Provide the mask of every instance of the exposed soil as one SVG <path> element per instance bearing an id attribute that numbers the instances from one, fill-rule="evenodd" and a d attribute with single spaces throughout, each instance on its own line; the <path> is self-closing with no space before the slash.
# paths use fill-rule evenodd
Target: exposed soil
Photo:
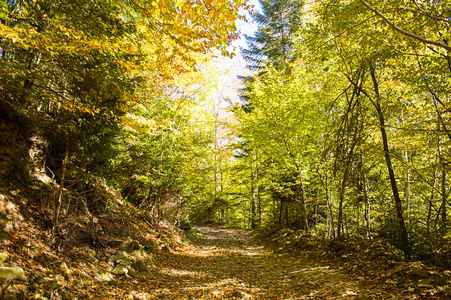
<path id="1" fill-rule="evenodd" d="M 152 252 L 159 266 L 154 270 L 139 272 L 136 277 L 120 275 L 108 282 L 101 279 L 97 273 L 106 265 L 105 257 L 99 254 L 100 266 L 87 263 L 85 255 L 89 249 L 75 248 L 71 251 L 75 256 L 61 256 L 52 252 L 49 248 L 37 243 L 32 244 L 33 236 L 15 235 L 8 249 L 11 256 L 10 263 L 24 268 L 31 281 L 21 283 L 23 288 L 28 290 L 28 297 L 19 299 L 42 299 L 41 294 L 50 295 L 49 299 L 139 299 L 143 300 L 154 299 L 355 299 L 359 300 L 380 299 L 451 299 L 450 272 L 427 267 L 419 262 L 397 261 L 379 253 L 369 256 L 377 248 L 360 248 L 358 244 L 347 241 L 346 245 L 350 244 L 357 250 L 344 252 L 339 241 L 329 245 L 329 252 L 322 247 L 310 243 L 308 251 L 278 253 L 260 245 L 248 230 L 215 227 L 211 226 L 194 228 L 199 233 L 189 244 L 177 243 L 163 243 L 163 236 L 153 242 L 162 250 Z M 41 282 L 42 278 L 61 273 L 63 262 L 69 266 L 71 273 L 61 281 L 62 289 L 51 291 L 49 285 Z M 31 235 L 39 236 L 30 230 L 23 229 Z M 286 238 L 285 243 L 295 244 Z M 103 249 L 112 253 L 115 249 Z M 300 242 L 303 246 L 309 243 Z"/>
<path id="2" fill-rule="evenodd" d="M 166 258 L 160 260 L 162 264 L 161 272 L 149 281 L 148 291 L 140 296 L 158 299 L 341 299 L 345 298 L 354 299 L 390 299 L 391 295 L 365 288 L 362 282 L 365 278 L 357 278 L 342 270 L 331 267 L 323 262 L 291 256 L 287 254 L 277 254 L 258 245 L 253 239 L 249 231 L 237 229 L 214 227 L 197 227 L 196 230 L 202 233 L 203 237 L 195 239 L 192 244 L 183 249 L 168 253 Z M 398 299 L 395 294 L 392 299 Z"/>

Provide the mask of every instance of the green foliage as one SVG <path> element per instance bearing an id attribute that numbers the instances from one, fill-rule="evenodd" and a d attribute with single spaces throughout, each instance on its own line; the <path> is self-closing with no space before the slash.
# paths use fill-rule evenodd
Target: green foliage
<path id="1" fill-rule="evenodd" d="M 379 5 L 360 0 L 344 2 L 324 1 L 309 4 L 306 13 L 286 26 L 295 28 L 290 53 L 297 54 L 285 69 L 280 67 L 279 56 L 266 54 L 262 50 L 271 48 L 271 34 L 265 35 L 266 25 L 273 21 L 268 14 L 277 2 L 264 2 L 256 38 L 251 39 L 248 61 L 251 68 L 257 68 L 261 74 L 250 76 L 244 82 L 243 103 L 234 110 L 239 123 L 238 163 L 248 170 L 246 179 L 239 180 L 254 188 L 250 193 L 241 193 L 247 200 L 245 208 L 252 221 L 254 203 L 261 205 L 260 214 L 263 224 L 281 224 L 288 228 L 300 226 L 298 222 L 304 218 L 308 225 L 307 229 L 331 237 L 344 234 L 383 238 L 407 252 L 411 246 L 417 257 L 425 257 L 435 251 L 442 252 L 440 238 L 449 235 L 449 167 L 447 163 L 451 138 L 449 112 L 449 56 L 447 45 L 450 32 L 443 14 L 450 8 L 447 2 L 417 4 L 407 1 Z M 436 247 L 428 243 L 430 239 L 437 240 Z M 409 241 L 403 227 L 407 228 Z M 265 185 L 271 188 L 258 189 Z"/>
<path id="2" fill-rule="evenodd" d="M 185 217 L 178 221 L 178 226 L 180 229 L 185 231 L 188 232 L 192 230 L 192 226 L 188 218 L 186 217 Z"/>
<path id="3" fill-rule="evenodd" d="M 254 17 L 259 27 L 255 36 L 247 38 L 249 49 L 242 51 L 250 69 L 257 72 L 243 80 L 242 102 L 231 105 L 220 63 L 204 56 L 214 46 L 226 53 L 227 44 L 236 37 L 234 21 L 242 1 L 106 1 L 102 2 L 65 0 L 56 2 L 36 1 L 0 1 L 0 91 L 0 123 L 5 128 L 12 124 L 20 137 L 14 151 L 2 150 L 3 157 L 10 156 L 2 174 L 17 180 L 28 176 L 25 142 L 34 129 L 48 141 L 46 169 L 59 184 L 66 174 L 66 188 L 78 191 L 90 211 L 110 206 L 101 194 L 108 189 L 114 189 L 135 206 L 155 219 L 170 218 L 188 230 L 191 223 L 212 222 L 244 227 L 277 226 L 287 230 L 311 231 L 332 238 L 344 234 L 384 239 L 408 253 L 411 247 L 418 258 L 433 257 L 432 262 L 448 266 L 449 217 L 451 126 L 450 38 L 448 1 L 423 2 L 401 1 L 374 4 L 364 1 L 320 1 L 306 5 L 301 1 L 260 1 L 263 10 Z M 5 143 L 15 140 L 4 133 Z"/>
<path id="4" fill-rule="evenodd" d="M 302 23 L 302 15 L 304 2 L 299 0 L 279 1 L 271 1 L 259 0 L 262 12 L 256 12 L 252 19 L 257 23 L 258 27 L 254 37 L 250 36 L 246 36 L 246 41 L 248 45 L 248 49 L 242 49 L 243 55 L 245 59 L 248 63 L 248 67 L 253 70 L 261 70 L 267 63 L 271 63 L 276 69 L 287 69 L 289 63 L 294 62 L 298 55 L 294 46 L 295 40 Z"/>
<path id="5" fill-rule="evenodd" d="M 210 52 L 218 50 L 227 55 L 228 43 L 237 38 L 235 20 L 239 18 L 238 9 L 247 7 L 246 1 L 213 0 L 203 3 L 192 1 L 125 1 L 108 0 L 104 2 L 63 0 L 57 2 L 37 0 L 33 1 L 0 1 L 0 67 L 2 71 L 0 83 L 0 107 L 8 107 L 0 115 L 9 124 L 17 117 L 23 118 L 34 132 L 44 137 L 48 143 L 43 152 L 45 156 L 45 170 L 61 187 L 59 196 L 54 204 L 54 211 L 59 212 L 59 207 L 75 207 L 92 213 L 113 207 L 107 194 L 119 192 L 129 201 L 156 219 L 177 219 L 184 208 L 187 197 L 198 192 L 202 183 L 196 177 L 198 169 L 205 173 L 210 164 L 200 166 L 195 162 L 205 159 L 204 149 L 212 140 L 209 122 L 203 130 L 194 126 L 200 118 L 194 113 L 202 104 L 198 97 L 198 82 L 202 80 L 201 69 L 211 58 Z M 27 151 L 23 150 L 17 158 L 8 165 L 27 174 Z M 22 181 L 27 179 L 19 171 L 15 171 Z M 78 196 L 68 195 L 67 191 L 76 192 Z M 53 219 L 56 228 L 58 212 Z"/>

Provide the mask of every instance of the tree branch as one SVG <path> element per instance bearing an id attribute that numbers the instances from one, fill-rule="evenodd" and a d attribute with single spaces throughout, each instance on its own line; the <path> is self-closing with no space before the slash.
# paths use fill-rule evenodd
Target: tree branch
<path id="1" fill-rule="evenodd" d="M 425 38 L 405 30 L 397 26 L 378 10 L 370 5 L 365 1 L 363 0 L 359 0 L 363 5 L 380 17 L 391 27 L 400 33 L 420 41 L 426 44 L 434 45 L 442 48 L 448 51 L 451 51 L 451 46 L 448 45 L 443 43 L 431 40 Z"/>

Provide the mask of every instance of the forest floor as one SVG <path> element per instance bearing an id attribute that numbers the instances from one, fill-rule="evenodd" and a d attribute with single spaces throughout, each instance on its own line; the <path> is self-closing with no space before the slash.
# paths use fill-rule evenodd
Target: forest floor
<path id="1" fill-rule="evenodd" d="M 359 279 L 328 265 L 321 261 L 312 260 L 273 252 L 257 244 L 250 232 L 245 230 L 216 227 L 197 227 L 196 230 L 201 233 L 202 237 L 195 239 L 191 245 L 173 253 L 162 262 L 162 272 L 163 276 L 155 280 L 153 284 L 161 287 L 154 296 L 163 299 L 279 299 L 340 299 L 348 297 L 352 299 L 359 295 L 377 295 L 380 299 L 382 291 L 370 291 L 364 288 Z"/>
<path id="2" fill-rule="evenodd" d="M 428 266 L 418 261 L 406 261 L 399 250 L 380 239 L 361 238 L 344 235 L 335 239 L 328 239 L 294 229 L 284 228 L 269 228 L 254 236 L 253 231 L 215 226 L 199 226 L 187 232 L 174 227 L 173 222 L 163 221 L 153 224 L 148 217 L 132 206 L 120 201 L 114 202 L 105 214 L 92 215 L 80 209 L 65 217 L 60 235 L 53 236 L 49 220 L 51 204 L 43 201 L 50 199 L 56 188 L 42 184 L 23 190 L 0 191 L 0 253 L 8 254 L 8 258 L 0 267 L 21 267 L 25 273 L 2 292 L 0 299 L 18 300 L 23 299 L 49 300 L 84 299 L 137 299 L 141 300 L 160 299 L 351 299 L 359 300 L 386 299 L 451 299 L 451 270 Z M 126 259 L 113 258 L 123 246 L 139 242 L 139 250 L 145 250 L 146 256 L 136 256 L 136 275 L 112 275 L 114 266 L 125 264 Z M 151 257 L 152 264 L 139 266 L 147 256 Z"/>
<path id="3" fill-rule="evenodd" d="M 449 299 L 425 293 L 429 286 L 422 277 L 414 282 L 405 275 L 402 283 L 396 276 L 384 278 L 380 270 L 357 272 L 352 268 L 347 268 L 335 261 L 285 253 L 276 253 L 258 244 L 252 237 L 250 232 L 245 230 L 216 227 L 195 227 L 196 231 L 200 233 L 190 244 L 160 258 L 161 268 L 158 275 L 151 279 L 146 287 L 146 296 L 150 299 L 361 299 Z"/>
<path id="4" fill-rule="evenodd" d="M 17 284 L 28 291 L 27 296 L 16 299 L 60 300 L 65 299 L 137 299 L 141 300 L 160 299 L 321 299 L 352 299 L 359 300 L 382 299 L 451 299 L 451 271 L 426 266 L 419 262 L 406 262 L 393 253 L 390 248 L 370 240 L 361 240 L 349 238 L 327 241 L 314 235 L 303 235 L 280 233 L 263 238 L 264 244 L 248 230 L 210 226 L 201 226 L 187 233 L 187 240 L 169 243 L 169 235 L 152 233 L 151 241 L 159 235 L 160 244 L 166 246 L 152 253 L 156 263 L 154 269 L 132 276 L 116 275 L 112 281 L 105 281 L 99 276 L 107 263 L 105 253 L 114 253 L 115 249 L 106 248 L 98 251 L 99 263 L 88 263 L 86 254 L 90 248 L 85 245 L 74 246 L 65 252 L 58 252 L 45 244 L 38 231 L 25 227 L 14 235 L 6 248 L 11 257 L 9 265 L 24 267 L 28 279 Z M 62 278 L 54 288 L 52 280 L 56 275 Z M 71 271 L 62 273 L 62 264 Z"/>

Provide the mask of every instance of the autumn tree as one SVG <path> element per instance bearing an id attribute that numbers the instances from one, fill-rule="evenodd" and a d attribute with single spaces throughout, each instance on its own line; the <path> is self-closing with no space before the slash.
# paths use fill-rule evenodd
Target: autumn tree
<path id="1" fill-rule="evenodd" d="M 312 195 L 319 207 L 314 229 L 330 237 L 346 234 L 360 234 L 369 237 L 378 235 L 389 240 L 403 250 L 407 257 L 434 248 L 424 237 L 444 236 L 448 234 L 447 222 L 448 218 L 449 170 L 446 163 L 450 140 L 448 115 L 449 111 L 449 48 L 448 44 L 449 26 L 446 16 L 449 10 L 448 2 L 424 3 L 408 1 L 381 4 L 360 0 L 344 2 L 328 1 L 309 3 L 301 17 L 303 26 L 297 26 L 292 53 L 303 53 L 289 64 L 289 72 L 283 72 L 276 55 L 271 69 L 271 58 L 258 50 L 271 49 L 270 44 L 255 43 L 266 46 L 250 48 L 250 65 L 262 72 L 246 82 L 243 107 L 246 112 L 239 116 L 247 152 L 256 151 L 266 176 L 278 169 L 280 173 L 291 164 L 283 159 L 298 155 L 295 161 L 312 162 L 303 165 L 307 194 Z M 308 104 L 314 110 L 319 110 L 312 119 L 324 126 L 309 130 L 309 134 L 315 136 L 316 143 L 306 142 L 301 132 L 309 127 L 302 121 L 311 119 L 306 111 L 298 111 L 306 99 L 315 99 L 319 104 Z M 288 171 L 280 180 L 286 190 L 291 183 Z M 291 105 L 279 120 L 273 116 L 286 105 Z M 292 81 L 299 86 L 284 96 Z M 306 153 L 302 148 L 306 143 L 316 150 Z M 298 138 L 279 139 L 293 134 Z M 297 147 L 292 141 L 303 140 Z M 274 167 L 279 159 L 281 163 L 278 168 Z"/>
<path id="2" fill-rule="evenodd" d="M 248 49 L 241 49 L 243 56 L 247 63 L 250 70 L 257 73 L 246 76 L 241 77 L 245 87 L 241 89 L 242 108 L 244 111 L 251 112 L 253 104 L 254 91 L 252 90 L 256 83 L 255 80 L 263 80 L 262 77 L 258 78 L 256 74 L 263 75 L 266 71 L 266 64 L 277 70 L 281 70 L 288 71 L 290 63 L 296 60 L 297 55 L 294 44 L 298 30 L 301 24 L 301 18 L 303 6 L 303 1 L 260 1 L 262 12 L 257 12 L 253 18 L 258 27 L 254 37 L 246 36 L 246 41 L 248 45 Z M 261 168 L 264 164 L 261 159 L 265 156 L 260 154 L 258 149 L 249 148 L 249 153 L 245 154 L 249 158 L 254 158 L 249 160 L 251 168 L 249 171 L 250 179 L 251 195 L 250 199 L 251 223 L 252 227 L 256 227 L 257 223 L 261 225 L 261 196 L 261 173 L 264 172 Z M 248 143 L 248 146 L 253 145 L 253 143 Z"/>
<path id="3" fill-rule="evenodd" d="M 248 140 L 251 151 L 258 151 L 259 159 L 262 163 L 260 172 L 270 178 L 269 183 L 273 191 L 273 195 L 279 203 L 278 222 L 289 226 L 290 222 L 288 216 L 294 212 L 298 214 L 291 220 L 297 220 L 299 228 L 308 230 L 308 216 L 314 212 L 308 210 L 307 205 L 313 192 L 309 188 L 312 178 L 311 173 L 316 167 L 318 160 L 314 158 L 315 154 L 319 155 L 320 147 L 321 133 L 324 127 L 323 119 L 319 117 L 324 108 L 318 100 L 315 89 L 309 83 L 309 78 L 315 74 L 315 70 L 304 69 L 304 65 L 300 64 L 292 69 L 297 71 L 288 77 L 284 72 L 273 69 L 268 69 L 263 79 L 257 79 L 252 88 L 253 109 L 249 112 L 241 112 L 239 119 L 241 123 L 243 137 Z"/>
<path id="4" fill-rule="evenodd" d="M 153 102 L 168 104 L 163 110 L 170 111 L 174 101 L 168 100 L 180 95 L 183 84 L 180 79 L 184 74 L 196 71 L 205 56 L 214 49 L 220 49 L 226 56 L 228 43 L 237 37 L 235 22 L 238 17 L 238 9 L 247 5 L 242 1 L 208 1 L 204 3 L 193 1 L 108 1 L 100 3 L 68 0 L 56 2 L 38 1 L 25 1 L 1 2 L 0 31 L 1 36 L 0 49 L 2 74 L 0 84 L 1 93 L 0 106 L 6 108 L 9 120 L 25 119 L 32 123 L 34 129 L 50 143 L 47 170 L 55 175 L 60 184 L 60 196 L 55 198 L 53 227 L 58 227 L 58 212 L 61 205 L 63 187 L 73 188 L 84 193 L 82 199 L 88 199 L 88 209 L 95 209 L 95 199 L 102 198 L 92 192 L 92 187 L 97 185 L 101 177 L 111 179 L 112 160 L 118 155 L 117 141 L 122 134 L 126 114 L 138 112 L 145 117 Z M 161 152 L 172 151 L 175 141 L 170 134 L 162 134 L 159 143 Z M 180 161 L 170 153 L 159 164 L 166 171 Z M 171 118 L 149 114 L 152 120 L 160 124 L 166 124 Z M 139 139 L 147 139 L 143 134 Z"/>
<path id="5" fill-rule="evenodd" d="M 436 132 L 437 125 L 447 127 L 442 111 L 446 108 L 445 98 L 434 93 L 447 89 L 446 84 L 435 90 L 430 89 L 431 84 L 447 73 L 446 37 L 448 30 L 442 15 L 447 9 L 445 4 L 441 4 L 441 10 L 433 4 L 422 4 L 407 1 L 382 7 L 363 1 L 352 1 L 345 3 L 326 2 L 310 5 L 310 16 L 301 46 L 308 46 L 306 53 L 310 53 L 311 61 L 322 62 L 326 71 L 333 64 L 341 78 L 335 79 L 337 92 L 331 99 L 334 114 L 331 123 L 330 147 L 335 164 L 335 174 L 338 184 L 337 233 L 342 234 L 345 211 L 350 209 L 354 193 L 358 193 L 356 199 L 364 199 L 366 216 L 371 203 L 373 211 L 386 206 L 386 202 L 370 191 L 382 191 L 376 187 L 383 177 L 374 177 L 375 166 L 381 170 L 390 184 L 393 214 L 396 221 L 396 232 L 390 229 L 390 216 L 382 224 L 381 234 L 392 235 L 391 239 L 409 256 L 413 242 L 408 240 L 408 230 L 414 226 L 407 218 L 418 218 L 419 208 L 422 204 L 413 188 L 421 186 L 427 182 L 432 187 L 430 197 L 436 193 L 437 176 L 436 172 L 421 174 L 417 164 L 436 165 L 437 158 L 432 158 L 428 150 L 416 148 L 423 141 L 433 141 L 422 130 Z M 359 177 L 350 176 L 349 168 L 357 166 Z M 414 116 L 424 122 L 422 127 L 415 123 Z M 422 215 L 430 222 L 431 205 L 429 201 L 429 216 Z M 437 208 L 437 217 L 442 212 L 445 219 L 446 212 Z M 446 198 L 447 191 L 443 190 L 439 193 Z M 441 176 L 446 182 L 446 169 Z M 419 105 L 428 112 L 419 112 Z M 367 226 L 372 221 L 366 217 Z M 374 124 L 378 124 L 378 129 L 374 128 Z M 431 127 L 424 124 L 436 124 Z M 426 34 L 428 30 L 433 34 Z"/>

